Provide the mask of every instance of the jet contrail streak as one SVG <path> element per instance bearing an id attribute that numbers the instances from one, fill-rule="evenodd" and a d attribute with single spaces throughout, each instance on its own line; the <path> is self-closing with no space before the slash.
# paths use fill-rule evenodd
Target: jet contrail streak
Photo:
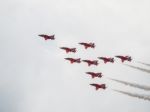
<path id="1" fill-rule="evenodd" d="M 121 83 L 125 85 L 129 85 L 129 86 L 137 88 L 142 89 L 146 91 L 150 91 L 150 86 L 141 85 L 134 83 L 132 83 L 128 82 L 115 79 L 109 78 L 111 80 Z"/>
<path id="2" fill-rule="evenodd" d="M 126 64 L 123 65 L 125 65 L 132 68 L 145 72 L 150 73 L 150 70 L 138 67 Z"/>
<path id="3" fill-rule="evenodd" d="M 146 95 L 139 94 L 127 92 L 118 90 L 116 90 L 112 89 L 115 91 L 129 96 L 134 97 L 141 99 L 150 101 L 150 96 Z"/>
<path id="4" fill-rule="evenodd" d="M 148 66 L 150 66 L 150 64 L 138 61 L 137 60 L 138 63 Z"/>

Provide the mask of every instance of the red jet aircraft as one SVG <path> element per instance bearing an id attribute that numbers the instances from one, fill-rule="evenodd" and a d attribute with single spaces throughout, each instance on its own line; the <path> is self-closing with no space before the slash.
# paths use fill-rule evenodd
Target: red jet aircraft
<path id="1" fill-rule="evenodd" d="M 48 36 L 50 35 L 41 34 L 37 36 L 43 37 L 45 40 L 51 39 L 52 40 L 56 39 L 53 37 L 56 35 L 52 35 Z"/>
<path id="2" fill-rule="evenodd" d="M 86 48 L 84 49 L 91 48 L 95 48 L 95 44 L 93 43 L 79 43 L 79 44 L 84 46 Z"/>
<path id="3" fill-rule="evenodd" d="M 106 89 L 106 85 L 104 84 L 98 84 L 92 83 L 94 84 L 90 84 L 90 85 L 95 87 L 96 91 L 97 90 L 101 88 L 102 89 Z"/>
<path id="4" fill-rule="evenodd" d="M 114 63 L 114 58 L 110 58 L 102 57 L 98 57 L 98 59 L 100 59 L 104 61 L 104 63 L 105 63 L 109 62 Z"/>
<path id="5" fill-rule="evenodd" d="M 126 61 L 130 61 L 131 63 L 132 59 L 131 56 L 116 56 L 114 57 L 120 58 L 122 62 Z"/>
<path id="6" fill-rule="evenodd" d="M 76 52 L 76 48 L 70 48 L 64 47 L 60 47 L 60 49 L 62 49 L 66 51 L 66 53 L 72 52 L 75 53 Z"/>
<path id="7" fill-rule="evenodd" d="M 97 66 L 98 65 L 98 61 L 96 60 L 91 61 L 93 60 L 82 60 L 82 61 L 87 63 L 89 65 L 87 66 L 96 65 Z"/>
<path id="8" fill-rule="evenodd" d="M 92 78 L 99 77 L 97 78 L 101 78 L 102 77 L 102 73 L 97 73 L 91 72 L 87 72 L 85 73 L 91 75 Z"/>
<path id="9" fill-rule="evenodd" d="M 65 59 L 70 61 L 71 65 L 73 63 L 80 63 L 81 61 L 81 59 L 80 58 L 76 59 L 72 58 L 65 58 Z"/>

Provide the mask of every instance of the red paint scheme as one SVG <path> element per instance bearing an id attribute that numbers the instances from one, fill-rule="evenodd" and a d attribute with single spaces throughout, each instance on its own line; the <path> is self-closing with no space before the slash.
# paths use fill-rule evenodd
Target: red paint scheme
<path id="1" fill-rule="evenodd" d="M 116 56 L 114 57 L 120 58 L 122 62 L 126 61 L 130 61 L 131 63 L 132 59 L 131 56 Z"/>
<path id="2" fill-rule="evenodd" d="M 106 89 L 106 85 L 104 84 L 98 84 L 94 83 L 89 85 L 94 86 L 96 90 L 99 90 L 101 88 L 102 89 Z"/>
<path id="3" fill-rule="evenodd" d="M 80 58 L 76 59 L 72 58 L 64 58 L 69 61 L 70 61 L 71 64 L 76 63 L 81 63 L 81 59 Z"/>
<path id="4" fill-rule="evenodd" d="M 75 53 L 76 52 L 76 48 L 72 48 L 64 47 L 60 47 L 60 49 L 62 49 L 66 51 L 66 53 L 72 52 Z"/>
<path id="5" fill-rule="evenodd" d="M 91 75 L 92 78 L 99 77 L 97 78 L 101 78 L 102 77 L 102 73 L 97 73 L 91 72 L 87 72 L 85 73 Z"/>
<path id="6" fill-rule="evenodd" d="M 86 48 L 84 49 L 91 48 L 95 48 L 95 44 L 93 43 L 84 43 L 82 42 L 78 44 L 85 46 L 84 47 Z"/>
<path id="7" fill-rule="evenodd" d="M 93 60 L 82 60 L 82 61 L 87 63 L 89 65 L 87 66 L 96 65 L 97 66 L 98 65 L 98 61 L 96 60 L 91 61 Z"/>
<path id="8" fill-rule="evenodd" d="M 52 40 L 56 39 L 55 38 L 54 39 L 55 35 L 52 35 L 48 36 L 50 35 L 41 34 L 37 36 L 43 37 L 45 40 L 51 39 Z"/>
<path id="9" fill-rule="evenodd" d="M 108 62 L 114 63 L 114 58 L 101 57 L 99 57 L 97 58 L 103 60 L 105 64 Z"/>

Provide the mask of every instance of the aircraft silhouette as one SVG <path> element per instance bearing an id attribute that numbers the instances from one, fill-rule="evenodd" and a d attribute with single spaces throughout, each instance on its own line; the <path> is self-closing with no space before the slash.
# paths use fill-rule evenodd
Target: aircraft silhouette
<path id="1" fill-rule="evenodd" d="M 91 72 L 87 72 L 85 73 L 91 75 L 92 78 L 99 77 L 97 78 L 101 78 L 102 77 L 102 73 L 97 73 Z"/>
<path id="2" fill-rule="evenodd" d="M 104 63 L 105 63 L 109 62 L 114 63 L 114 58 L 101 57 L 98 57 L 98 59 L 100 59 L 104 61 Z"/>
<path id="3" fill-rule="evenodd" d="M 69 61 L 70 61 L 71 64 L 76 63 L 81 63 L 81 59 L 80 58 L 76 59 L 72 58 L 63 58 L 65 59 Z"/>
<path id="4" fill-rule="evenodd" d="M 94 86 L 96 90 L 99 90 L 101 88 L 102 89 L 106 89 L 106 85 L 104 84 L 98 84 L 94 83 L 89 85 Z"/>
<path id="5" fill-rule="evenodd" d="M 48 36 L 50 35 L 41 34 L 37 36 L 43 37 L 46 41 L 47 40 L 49 39 L 54 40 L 55 39 L 55 35 L 52 35 Z"/>
<path id="6" fill-rule="evenodd" d="M 86 48 L 84 49 L 91 48 L 95 48 L 95 44 L 93 43 L 86 43 L 82 42 L 78 44 L 85 46 L 84 47 Z"/>
<path id="7" fill-rule="evenodd" d="M 98 61 L 96 60 L 82 60 L 82 61 L 87 63 L 89 65 L 87 66 L 96 65 L 97 66 L 98 65 Z"/>
<path id="8" fill-rule="evenodd" d="M 75 53 L 76 52 L 76 48 L 72 48 L 64 47 L 60 47 L 60 49 L 62 49 L 66 51 L 66 53 L 72 52 Z"/>
<path id="9" fill-rule="evenodd" d="M 130 61 L 131 63 L 132 59 L 131 56 L 115 56 L 116 58 L 120 58 L 122 62 L 126 61 Z"/>

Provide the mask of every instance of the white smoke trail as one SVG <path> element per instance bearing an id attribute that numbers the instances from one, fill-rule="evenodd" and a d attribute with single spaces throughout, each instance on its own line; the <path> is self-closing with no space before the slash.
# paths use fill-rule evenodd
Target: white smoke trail
<path id="1" fill-rule="evenodd" d="M 138 61 L 137 60 L 138 63 L 148 66 L 150 66 L 150 64 Z"/>
<path id="2" fill-rule="evenodd" d="M 132 83 L 128 82 L 115 79 L 109 78 L 111 80 L 121 83 L 125 85 L 129 85 L 129 86 L 137 88 L 142 89 L 146 91 L 150 91 L 150 86 L 141 85 L 134 83 Z"/>
<path id="3" fill-rule="evenodd" d="M 142 71 L 148 73 L 150 73 L 150 70 L 138 67 L 126 64 L 123 65 L 125 65 L 132 68 Z"/>
<path id="4" fill-rule="evenodd" d="M 150 101 L 150 96 L 146 95 L 139 94 L 127 92 L 118 90 L 112 90 L 123 94 L 133 97 L 135 97 L 141 99 Z"/>

